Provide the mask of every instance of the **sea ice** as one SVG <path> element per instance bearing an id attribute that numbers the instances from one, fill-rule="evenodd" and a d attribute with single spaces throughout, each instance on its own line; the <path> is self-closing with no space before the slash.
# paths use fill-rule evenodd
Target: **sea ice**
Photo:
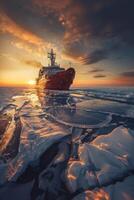
<path id="1" fill-rule="evenodd" d="M 107 135 L 98 136 L 93 142 L 89 143 L 80 144 L 78 150 L 79 160 L 70 161 L 66 170 L 66 183 L 68 188 L 72 193 L 80 189 L 85 189 L 107 185 L 112 183 L 123 177 L 134 169 L 134 156 L 133 152 L 134 148 L 134 132 L 123 127 L 116 127 L 112 132 Z"/>
<path id="2" fill-rule="evenodd" d="M 87 190 L 79 194 L 72 199 L 75 200 L 96 200 L 94 199 L 101 200 L 133 200 L 134 198 L 134 175 L 123 178 L 125 179 L 120 182 L 120 181 L 115 184 L 106 187 L 98 188 L 97 188 L 91 191 L 92 190 Z"/>

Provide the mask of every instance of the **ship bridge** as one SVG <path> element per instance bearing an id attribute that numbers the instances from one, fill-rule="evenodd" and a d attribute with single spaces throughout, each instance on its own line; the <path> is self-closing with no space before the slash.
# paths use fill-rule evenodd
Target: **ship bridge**
<path id="1" fill-rule="evenodd" d="M 45 66 L 40 69 L 39 76 L 45 76 L 43 75 L 47 76 L 45 75 L 49 76 L 53 75 L 57 73 L 65 70 L 65 69 L 60 67 L 60 66 L 56 64 L 55 59 L 56 61 L 56 55 L 53 50 L 52 48 L 49 54 L 48 52 L 48 57 L 50 60 L 50 65 L 46 66 Z"/>

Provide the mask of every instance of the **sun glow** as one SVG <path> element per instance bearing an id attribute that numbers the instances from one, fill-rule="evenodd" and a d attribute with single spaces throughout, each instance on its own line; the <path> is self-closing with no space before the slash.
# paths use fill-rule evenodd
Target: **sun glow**
<path id="1" fill-rule="evenodd" d="M 30 85 L 35 85 L 35 80 L 29 80 L 28 83 Z"/>

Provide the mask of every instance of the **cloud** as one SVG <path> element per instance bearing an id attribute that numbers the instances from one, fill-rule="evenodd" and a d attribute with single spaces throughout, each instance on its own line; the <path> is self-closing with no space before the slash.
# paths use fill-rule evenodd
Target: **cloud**
<path id="1" fill-rule="evenodd" d="M 40 62 L 36 60 L 23 60 L 21 61 L 27 65 L 31 66 L 32 67 L 40 68 L 42 66 L 41 62 Z"/>
<path id="2" fill-rule="evenodd" d="M 27 42 L 20 40 L 13 40 L 15 41 L 11 41 L 11 44 L 19 49 L 23 49 L 29 53 L 32 53 L 33 52 L 33 48 L 31 44 L 27 44 Z"/>
<path id="3" fill-rule="evenodd" d="M 92 64 L 104 59 L 107 58 L 107 52 L 103 50 L 105 44 L 107 47 L 113 43 L 117 44 L 118 48 L 121 48 L 121 44 L 126 44 L 134 46 L 134 22 L 133 24 L 134 13 L 132 8 L 134 7 L 134 1 L 118 0 L 120 1 L 113 0 L 107 1 L 103 0 L 98 2 L 97 0 L 89 0 L 85 1 L 79 0 L 77 1 L 72 1 L 70 6 L 66 10 L 64 13 L 64 26 L 66 27 L 66 31 L 64 37 L 64 43 L 65 49 L 72 49 L 68 47 L 73 45 L 74 42 L 82 41 L 82 48 L 86 47 L 85 48 L 85 52 L 80 56 L 84 55 L 83 62 L 86 64 Z M 111 52 L 116 52 L 117 48 L 109 48 L 109 57 Z M 102 45 L 102 51 L 97 50 L 101 44 Z M 88 53 L 92 51 L 94 53 Z"/>
<path id="4" fill-rule="evenodd" d="M 99 74 L 97 75 L 95 75 L 94 78 L 105 78 L 106 76 L 107 75 Z"/>
<path id="5" fill-rule="evenodd" d="M 111 49 L 113 49 L 115 48 L 114 45 L 110 47 L 106 48 L 102 48 L 104 47 L 98 49 L 94 47 L 93 49 L 95 50 L 92 50 L 85 45 L 81 39 L 80 41 L 76 41 L 65 45 L 64 51 L 63 52 L 65 56 L 66 54 L 66 56 L 78 61 L 78 62 L 82 64 L 87 65 L 93 64 L 105 59 L 107 59 L 110 54 Z"/>
<path id="6" fill-rule="evenodd" d="M 3 61 L 3 59 L 8 59 L 15 62 L 18 62 L 18 59 L 15 58 L 9 54 L 5 53 L 1 53 L 0 56 L 0 60 Z"/>
<path id="7" fill-rule="evenodd" d="M 82 41 L 76 41 L 69 44 L 66 44 L 66 45 L 62 53 L 64 57 L 67 57 L 67 59 L 74 60 L 76 62 L 82 63 L 81 62 L 81 60 L 85 53 L 85 49 L 83 44 Z"/>
<path id="8" fill-rule="evenodd" d="M 127 0 L 112 0 L 108 1 L 104 0 L 99 1 L 95 0 L 85 0 L 87 1 L 80 0 L 74 1 L 76 0 L 44 0 L 23 0 L 18 1 L 18 0 L 9 1 L 1 0 L 3 9 L 8 15 L 14 21 L 18 24 L 25 29 L 30 29 L 39 34 L 41 29 L 45 26 L 44 33 L 48 29 L 54 32 L 60 35 L 61 32 L 64 32 L 64 43 L 67 44 L 73 41 L 83 40 L 87 41 L 88 39 L 89 45 L 92 40 L 101 39 L 107 40 L 106 39 L 118 37 L 124 41 L 129 42 L 133 40 L 134 29 L 134 25 L 133 21 L 134 15 L 133 9 L 134 5 L 134 0 L 125 1 Z"/>
<path id="9" fill-rule="evenodd" d="M 12 20 L 4 13 L 1 13 L 0 16 L 0 31 L 4 33 L 8 33 L 14 36 L 15 37 L 27 42 L 28 43 L 36 45 L 40 45 L 44 42 L 41 40 L 42 39 L 38 37 L 32 33 L 24 29 L 18 25 Z"/>
<path id="10" fill-rule="evenodd" d="M 89 0 L 85 1 L 79 0 L 78 2 L 80 5 L 81 11 L 76 15 L 76 19 L 77 23 L 76 22 L 77 29 L 82 35 L 86 36 L 86 34 L 86 33 L 90 33 L 87 36 L 89 39 L 92 38 L 98 38 L 105 39 L 109 38 L 118 37 L 124 41 L 129 42 L 133 40 L 134 29 L 134 25 L 133 21 L 134 15 L 133 9 L 134 5 L 134 1 L 132 0 L 127 1 L 125 0 L 121 0 L 115 1 L 117 0 L 112 0 L 108 1 L 102 0 L 98 2 L 97 0 Z M 75 1 L 73 1 L 74 3 L 75 5 Z M 73 6 L 72 9 L 73 11 Z"/>
<path id="11" fill-rule="evenodd" d="M 61 0 L 53 0 L 55 1 L 45 0 L 46 1 L 42 0 L 33 0 L 33 3 L 38 6 L 42 9 L 44 10 L 45 9 L 46 11 L 46 8 L 48 12 L 55 12 L 53 11 L 58 12 L 60 12 L 64 10 L 71 2 L 71 0 L 63 0 L 65 1 Z"/>
<path id="12" fill-rule="evenodd" d="M 34 56 L 42 57 L 42 56 L 45 51 L 45 49 L 50 49 L 51 47 L 52 46 L 48 43 L 47 45 L 42 46 L 38 46 L 31 44 L 30 44 L 25 41 L 18 39 L 16 40 L 11 41 L 11 45 L 15 46 L 16 48 L 25 50 L 26 52 L 33 55 Z"/>
<path id="13" fill-rule="evenodd" d="M 120 73 L 120 77 L 121 76 L 125 78 L 134 78 L 134 71 L 125 71 L 127 72 Z"/>
<path id="14" fill-rule="evenodd" d="M 104 74 L 103 73 L 106 71 L 103 69 L 95 68 L 97 69 L 93 69 L 87 72 L 92 75 L 93 75 L 93 78 L 103 78 L 108 77 L 106 76 L 108 75 Z M 102 72 L 102 74 L 100 73 Z"/>
<path id="15" fill-rule="evenodd" d="M 38 35 L 44 35 L 48 38 L 54 31 L 56 37 L 58 35 L 63 37 L 63 41 L 65 46 L 70 43 L 76 42 L 81 40 L 90 44 L 92 40 L 100 39 L 104 39 L 104 40 L 117 37 L 127 42 L 132 43 L 134 31 L 134 26 L 133 22 L 134 14 L 133 10 L 134 4 L 133 0 L 125 1 L 127 0 L 112 0 L 108 1 L 104 0 L 99 1 L 95 0 L 85 0 L 87 1 L 80 0 L 74 1 L 76 0 L 44 0 L 23 0 L 18 1 L 18 0 L 9 1 L 1 0 L 3 9 L 8 16 L 19 25 L 25 29 L 30 30 Z"/>
<path id="16" fill-rule="evenodd" d="M 59 20 L 59 15 L 53 12 L 53 14 L 47 6 L 43 7 L 43 4 L 41 7 L 39 2 L 35 4 L 35 1 L 33 0 L 22 0 L 18 1 L 18 0 L 9 1 L 1 0 L 0 5 L 1 3 L 2 10 L 10 19 L 23 29 L 33 34 L 40 39 L 46 42 L 50 42 L 55 41 L 56 38 L 60 39 L 63 33 L 64 29 Z M 48 0 L 47 2 L 46 0 L 45 2 L 49 4 Z"/>
<path id="17" fill-rule="evenodd" d="M 87 72 L 91 73 L 95 73 L 102 72 L 105 70 L 101 69 L 93 69 Z"/>
<path id="18" fill-rule="evenodd" d="M 95 51 L 90 53 L 90 54 L 85 56 L 81 59 L 82 63 L 88 65 L 89 64 L 93 64 L 107 58 L 107 51 L 102 49 L 103 50 L 95 50 Z"/>
<path id="19" fill-rule="evenodd" d="M 31 49 L 31 44 L 37 46 L 43 46 L 46 48 L 51 46 L 47 44 L 56 45 L 60 52 L 63 48 L 64 57 L 69 58 L 86 65 L 96 63 L 102 60 L 106 59 L 112 55 L 110 53 L 115 51 L 116 49 L 108 47 L 113 43 L 117 43 L 118 47 L 121 48 L 121 44 L 124 43 L 134 46 L 134 22 L 133 24 L 134 14 L 133 10 L 134 4 L 133 0 L 125 1 L 127 0 L 108 0 L 110 1 L 103 0 L 99 1 L 95 0 L 85 0 L 87 1 L 79 0 L 35 0 L 15 0 L 11 1 L 1 0 L 2 7 L 1 22 L 0 28 L 2 32 L 11 34 L 12 35 L 25 43 L 29 44 L 29 47 L 26 47 L 26 44 L 21 46 L 20 44 L 16 43 L 16 48 L 22 46 L 26 49 Z"/>

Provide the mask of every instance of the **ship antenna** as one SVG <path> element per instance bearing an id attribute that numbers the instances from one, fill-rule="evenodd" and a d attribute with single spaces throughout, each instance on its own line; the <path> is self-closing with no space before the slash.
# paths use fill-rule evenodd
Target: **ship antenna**
<path id="1" fill-rule="evenodd" d="M 51 66 L 55 66 L 55 63 L 56 55 L 53 51 L 53 50 L 52 48 L 50 53 L 48 53 L 48 58 L 50 59 L 51 65 Z"/>

